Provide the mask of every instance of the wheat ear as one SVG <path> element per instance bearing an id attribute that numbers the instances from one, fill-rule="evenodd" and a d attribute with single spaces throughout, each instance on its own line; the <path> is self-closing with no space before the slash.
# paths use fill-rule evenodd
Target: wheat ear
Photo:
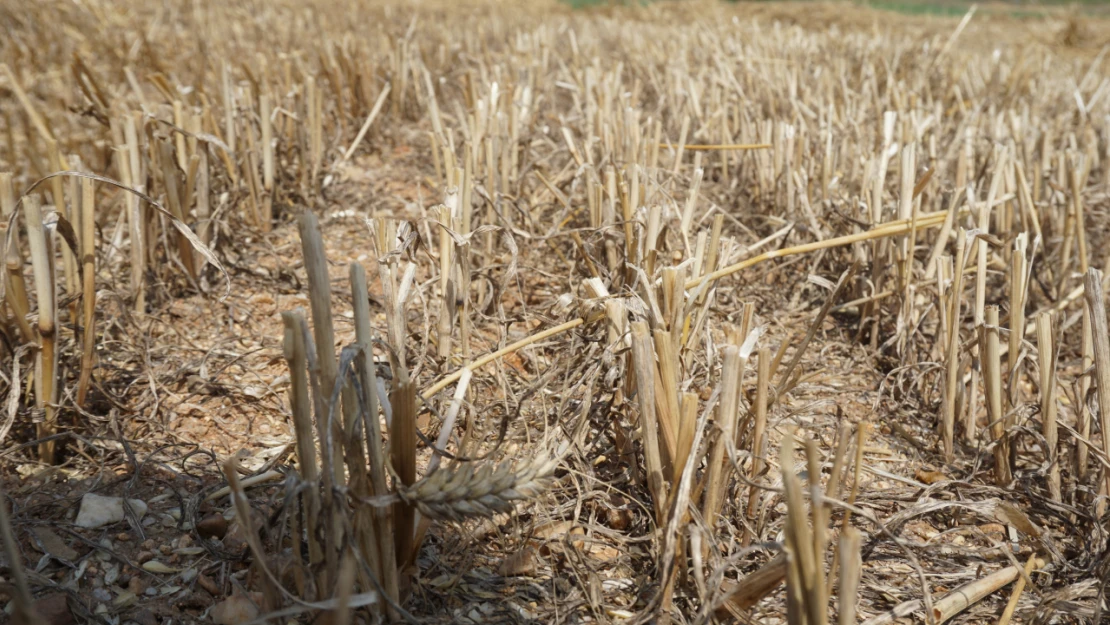
<path id="1" fill-rule="evenodd" d="M 560 458 L 544 453 L 527 462 L 514 462 L 490 463 L 476 467 L 474 463 L 460 463 L 436 471 L 410 486 L 399 489 L 397 493 L 401 500 L 416 507 L 424 517 L 436 520 L 460 521 L 471 517 L 489 517 L 497 513 L 511 511 L 516 501 L 538 497 L 549 485 Z"/>

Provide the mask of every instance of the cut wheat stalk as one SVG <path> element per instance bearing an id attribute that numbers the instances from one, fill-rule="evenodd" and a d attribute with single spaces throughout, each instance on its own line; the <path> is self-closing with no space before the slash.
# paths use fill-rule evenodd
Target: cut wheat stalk
<path id="1" fill-rule="evenodd" d="M 1016 405 L 1019 400 L 1012 394 L 1018 391 L 1020 373 L 1018 369 L 1019 358 L 1021 354 L 1021 346 L 1025 336 L 1026 323 L 1025 306 L 1026 301 L 1027 259 L 1028 235 L 1023 232 L 1014 240 L 1011 256 L 1010 297 L 1008 367 L 1008 387 L 1012 392 L 1007 395 L 1010 407 Z"/>
<path id="2" fill-rule="evenodd" d="M 269 95 L 263 93 L 259 98 L 259 121 L 261 128 L 261 144 L 263 173 L 262 190 L 261 227 L 263 232 L 268 232 L 272 229 L 273 217 L 273 205 L 275 190 L 275 158 L 271 99 Z"/>
<path id="3" fill-rule="evenodd" d="M 396 372 L 390 395 L 393 417 L 389 431 L 392 467 L 397 476 L 396 487 L 399 491 L 404 488 L 413 486 L 416 481 L 416 425 L 417 409 L 415 383 L 407 378 L 407 374 L 404 370 Z M 403 499 L 393 510 L 395 550 L 398 568 L 403 572 L 410 564 L 415 556 L 414 548 L 415 516 L 414 500 Z"/>
<path id="4" fill-rule="evenodd" d="M 149 247 L 146 240 L 147 226 L 139 199 L 135 194 L 128 194 L 126 198 L 130 249 L 130 286 L 134 303 L 134 310 L 138 313 L 145 313 L 146 290 L 145 285 L 146 251 Z M 125 115 L 123 125 L 127 145 L 117 152 L 120 179 L 124 186 L 133 188 L 140 192 L 145 192 L 145 174 L 142 165 L 136 122 L 134 116 Z"/>
<path id="5" fill-rule="evenodd" d="M 180 189 L 173 144 L 169 140 L 159 143 L 159 150 L 161 170 L 166 202 L 173 216 L 178 220 L 184 222 L 186 217 L 183 211 Z M 176 233 L 178 251 L 180 259 L 191 279 L 195 281 L 198 276 L 195 264 L 195 256 L 187 238 L 180 231 Z"/>
<path id="6" fill-rule="evenodd" d="M 284 356 L 290 372 L 290 403 L 293 420 L 298 465 L 304 480 L 311 484 L 319 480 L 319 468 L 316 453 L 312 419 L 312 407 L 309 388 L 306 352 L 303 329 L 305 322 L 302 311 L 282 312 L 284 328 Z M 310 565 L 314 568 L 320 566 L 324 558 L 324 551 L 317 538 L 317 533 L 321 504 L 318 489 L 310 488 L 305 491 L 303 507 Z M 317 580 L 317 588 L 324 589 L 322 578 Z"/>
<path id="7" fill-rule="evenodd" d="M 78 406 L 84 407 L 91 380 L 96 341 L 95 326 L 96 295 L 95 282 L 96 277 L 95 256 L 95 191 L 92 179 L 82 178 L 80 182 L 81 191 L 80 244 L 79 248 L 81 256 L 83 285 L 82 292 L 83 316 L 82 354 L 79 379 L 76 399 Z"/>
<path id="8" fill-rule="evenodd" d="M 372 349 L 374 337 L 371 327 L 366 273 L 361 264 L 352 263 L 349 268 L 356 336 L 356 340 L 363 351 L 363 359 L 360 369 L 360 381 L 366 397 L 366 404 L 363 409 L 363 423 L 369 466 L 370 483 L 374 495 L 383 496 L 388 492 L 383 440 L 379 415 L 379 387 Z M 379 560 L 378 574 L 386 596 L 393 601 L 387 605 L 388 614 L 393 614 L 392 603 L 399 602 L 399 583 L 397 574 L 392 522 L 387 508 L 374 508 L 373 515 Z"/>
<path id="9" fill-rule="evenodd" d="M 794 433 L 790 432 L 783 439 L 780 457 L 780 467 L 787 508 L 787 518 L 785 527 L 787 562 L 787 622 L 793 625 L 824 625 L 827 621 L 827 603 L 821 599 L 824 593 L 823 554 L 814 553 L 814 539 L 813 530 L 808 523 L 802 491 L 794 467 Z M 819 506 L 815 500 L 812 505 Z"/>
<path id="10" fill-rule="evenodd" d="M 1102 432 L 1110 432 L 1110 330 L 1107 323 L 1105 298 L 1101 282 L 1102 274 L 1098 269 L 1090 268 L 1085 275 L 1085 297 L 1092 321 L 1092 336 L 1094 347 L 1094 364 L 1097 381 L 1097 398 Z M 1110 492 L 1110 471 L 1103 470 L 1103 487 Z M 1103 434 L 1103 451 L 1110 456 L 1110 436 Z M 1105 503 L 1100 503 L 1100 510 L 1105 507 Z"/>
<path id="11" fill-rule="evenodd" d="M 46 234 L 43 215 L 38 195 L 24 196 L 23 203 L 38 306 L 38 321 L 39 349 L 37 361 L 36 390 L 36 409 L 42 411 L 43 417 L 36 429 L 39 438 L 48 439 L 56 432 L 55 411 L 57 372 L 57 341 L 55 321 L 57 311 L 55 298 L 56 280 L 50 242 Z M 39 459 L 46 464 L 55 464 L 55 441 L 51 439 L 39 444 Z"/>
<path id="12" fill-rule="evenodd" d="M 767 413 L 769 401 L 768 395 L 771 375 L 771 351 L 767 348 L 761 348 L 758 353 L 757 364 L 757 378 L 756 393 L 753 406 L 754 418 L 751 453 L 752 457 L 750 480 L 754 483 L 763 472 L 766 462 L 767 438 L 766 434 L 767 424 Z M 747 515 L 750 523 L 754 523 L 759 500 L 760 489 L 753 484 L 750 488 L 748 494 Z M 745 531 L 745 542 L 750 544 L 751 538 Z"/>
<path id="13" fill-rule="evenodd" d="M 716 518 L 720 511 L 728 483 L 729 471 L 724 462 L 726 448 L 734 439 L 740 399 L 742 364 L 740 348 L 734 345 L 729 345 L 724 348 L 724 363 L 721 370 L 722 387 L 721 398 L 718 410 L 717 427 L 718 432 L 709 457 L 708 471 L 702 517 L 706 527 L 711 529 L 715 527 Z"/>
<path id="14" fill-rule="evenodd" d="M 1001 486 L 1008 485 L 1012 478 L 1007 415 L 1003 408 L 1002 398 L 1001 365 L 999 349 L 999 314 L 997 306 L 987 306 L 981 331 L 983 337 L 980 341 L 985 347 L 982 353 L 983 389 L 986 400 L 995 460 L 994 473 L 997 484 Z"/>
<path id="15" fill-rule="evenodd" d="M 685 461 L 678 456 L 678 444 L 681 409 L 680 402 L 678 353 L 674 346 L 672 333 L 657 328 L 653 333 L 657 365 L 656 374 L 656 406 L 662 446 L 661 451 L 665 468 L 669 467 L 665 476 L 673 483 L 677 478 L 676 466 Z"/>
<path id="16" fill-rule="evenodd" d="M 632 343 L 631 359 L 636 383 L 639 412 L 639 427 L 647 474 L 647 485 L 652 497 L 657 523 L 664 523 L 666 491 L 662 450 L 660 446 L 656 408 L 656 366 L 650 331 L 646 322 L 636 321 L 631 323 Z"/>
<path id="17" fill-rule="evenodd" d="M 839 541 L 839 557 L 840 567 L 838 597 L 838 625 L 857 625 L 856 611 L 857 594 L 861 574 L 860 547 L 860 532 L 853 527 L 847 527 L 842 531 Z"/>
<path id="18" fill-rule="evenodd" d="M 36 334 L 28 319 L 30 308 L 23 268 L 24 263 L 23 254 L 14 236 L 16 223 L 12 221 L 16 203 L 11 173 L 3 171 L 0 175 L 0 235 L 3 241 L 5 270 L 4 299 L 11 308 L 17 325 L 25 342 L 32 343 L 36 341 Z"/>
<path id="19" fill-rule="evenodd" d="M 955 255 L 956 266 L 953 271 L 953 282 L 949 291 L 949 302 L 946 315 L 948 328 L 946 337 L 948 341 L 946 352 L 946 378 L 944 400 L 945 401 L 942 425 L 942 443 L 946 461 L 953 459 L 954 441 L 954 428 L 957 416 L 957 398 L 959 394 L 960 375 L 959 334 L 963 285 L 963 269 L 966 257 L 965 248 L 967 236 L 961 228 L 957 235 Z M 973 414 L 966 424 L 964 433 L 966 441 L 974 441 L 977 435 Z"/>
<path id="20" fill-rule="evenodd" d="M 1049 467 L 1048 485 L 1050 497 L 1055 501 L 1060 501 L 1061 493 L 1061 483 L 1058 453 L 1057 405 L 1056 396 L 1056 354 L 1054 350 L 1052 333 L 1053 319 L 1051 313 L 1042 313 L 1036 316 L 1036 331 L 1040 374 L 1039 378 L 1042 431 L 1045 441 L 1045 461 Z"/>

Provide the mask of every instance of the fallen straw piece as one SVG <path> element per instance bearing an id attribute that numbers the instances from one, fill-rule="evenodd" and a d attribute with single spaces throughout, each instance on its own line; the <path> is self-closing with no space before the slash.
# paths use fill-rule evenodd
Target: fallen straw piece
<path id="1" fill-rule="evenodd" d="M 716 616 L 720 619 L 732 618 L 734 612 L 742 612 L 750 609 L 763 598 L 779 587 L 785 579 L 787 571 L 787 559 L 785 553 L 781 553 L 755 571 L 745 576 L 737 582 L 726 581 L 723 586 L 726 596 L 723 603 L 716 611 Z"/>
<path id="2" fill-rule="evenodd" d="M 240 487 L 244 489 L 254 486 L 261 483 L 277 480 L 286 477 L 281 471 L 271 470 L 260 474 L 244 478 L 239 481 Z M 231 494 L 232 488 L 224 486 L 205 497 L 205 501 L 212 501 Z"/>
<path id="3" fill-rule="evenodd" d="M 770 143 L 754 144 L 685 144 L 685 145 L 665 143 L 661 143 L 660 147 L 667 148 L 671 148 L 695 151 L 722 151 L 727 150 L 744 151 L 751 150 L 768 149 L 772 147 Z"/>
<path id="4" fill-rule="evenodd" d="M 934 624 L 939 625 L 947 621 L 992 593 L 1002 588 L 1021 577 L 1022 567 L 1010 566 L 964 585 L 952 591 L 934 603 L 932 616 Z M 886 625 L 921 609 L 923 603 L 919 598 L 898 605 L 865 621 L 862 625 Z M 1044 561 L 1040 559 L 1033 560 L 1032 570 L 1044 566 Z"/>

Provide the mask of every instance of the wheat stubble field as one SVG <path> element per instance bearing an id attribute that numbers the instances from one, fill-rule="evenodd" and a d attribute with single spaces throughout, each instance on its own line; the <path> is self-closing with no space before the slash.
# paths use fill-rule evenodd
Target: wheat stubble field
<path id="1" fill-rule="evenodd" d="M 1110 343 L 1104 294 L 1109 282 L 1110 24 L 1071 8 L 1023 18 L 992 4 L 953 18 L 907 17 L 843 3 L 735 3 L 694 0 L 575 10 L 554 2 L 463 1 L 0 1 L 0 185 L 4 265 L 0 322 L 0 595 L 11 622 L 48 624 L 447 623 L 1100 623 L 1110 570 Z"/>

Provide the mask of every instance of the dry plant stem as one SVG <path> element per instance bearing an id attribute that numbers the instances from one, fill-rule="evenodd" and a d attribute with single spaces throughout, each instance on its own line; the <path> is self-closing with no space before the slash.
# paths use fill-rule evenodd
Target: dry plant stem
<path id="1" fill-rule="evenodd" d="M 950 303 L 947 316 L 949 329 L 947 336 L 946 364 L 945 407 L 942 424 L 942 443 L 946 460 L 950 462 L 953 457 L 954 435 L 954 426 L 956 419 L 956 408 L 960 382 L 959 373 L 960 368 L 959 335 L 961 304 L 963 287 L 962 283 L 966 236 L 962 229 L 958 232 L 956 248 L 956 267 L 953 273 L 953 283 L 949 291 Z M 974 417 L 972 417 L 965 428 L 965 436 L 969 441 L 975 439 Z"/>
<path id="2" fill-rule="evenodd" d="M 984 391 L 987 400 L 988 416 L 994 445 L 995 473 L 996 482 L 1001 486 L 1008 485 L 1012 479 L 1006 418 L 1002 402 L 1001 367 L 999 348 L 999 315 L 997 306 L 988 306 L 985 310 L 985 315 L 982 330 L 985 348 L 982 352 L 982 362 Z"/>
<path id="3" fill-rule="evenodd" d="M 37 437 L 46 438 L 55 433 L 55 387 L 57 371 L 55 321 L 56 310 L 55 297 L 55 273 L 44 229 L 43 218 L 38 196 L 32 195 L 24 197 L 24 213 L 27 223 L 27 233 L 34 273 L 34 279 L 39 311 L 38 330 L 40 341 L 39 370 L 41 377 L 41 393 L 36 396 L 36 408 L 45 412 L 44 420 L 37 425 Z M 55 441 L 49 440 L 39 444 L 39 459 L 46 464 L 55 464 Z"/>
<path id="4" fill-rule="evenodd" d="M 1014 581 L 1021 578 L 1021 567 L 1011 566 L 958 588 L 936 602 L 933 607 L 933 617 L 937 625 L 942 624 L 985 597 Z M 1033 562 L 1033 569 L 1043 566 L 1043 561 L 1036 558 Z"/>
<path id="5" fill-rule="evenodd" d="M 261 228 L 263 232 L 269 232 L 272 227 L 272 208 L 274 196 L 275 172 L 275 162 L 271 99 L 268 95 L 264 94 L 259 97 L 259 101 L 263 167 L 263 180 L 262 219 Z"/>
<path id="6" fill-rule="evenodd" d="M 697 419 L 698 397 L 695 393 L 683 392 L 680 398 L 680 408 L 676 440 L 676 458 L 674 476 L 680 476 L 687 463 L 693 460 L 692 455 L 697 451 L 692 446 Z M 672 490 L 677 487 L 677 483 L 672 480 Z"/>
<path id="7" fill-rule="evenodd" d="M 853 527 L 846 527 L 841 534 L 839 544 L 840 577 L 838 596 L 838 625 L 857 625 L 856 606 L 858 588 L 861 572 L 860 549 L 860 532 Z"/>
<path id="8" fill-rule="evenodd" d="M 352 143 L 344 153 L 341 161 L 348 161 L 362 141 L 380 112 L 383 105 L 391 90 L 391 85 L 387 82 L 378 97 L 372 109 Z M 432 153 L 435 154 L 434 148 Z M 437 135 L 433 134 L 433 138 Z M 437 158 L 436 162 L 439 162 Z"/>
<path id="9" fill-rule="evenodd" d="M 823 623 L 827 621 L 828 592 L 826 586 L 825 561 L 828 541 L 826 536 L 828 523 L 829 507 L 824 500 L 824 494 L 821 483 L 821 454 L 816 441 L 810 438 L 805 441 L 805 446 L 807 465 L 807 481 L 809 492 L 812 539 L 812 548 L 815 566 L 813 583 L 816 589 L 816 594 L 807 597 L 807 602 L 814 604 L 807 609 L 810 623 Z M 814 616 L 819 609 L 821 615 L 819 619 Z"/>
<path id="10" fill-rule="evenodd" d="M 805 505 L 800 485 L 794 471 L 794 435 L 792 431 L 784 437 L 780 458 L 783 486 L 788 509 L 785 533 L 788 558 L 787 585 L 787 619 L 789 623 L 807 625 L 824 625 L 827 621 L 827 604 L 823 599 L 824 592 L 823 555 L 814 552 L 814 528 L 810 528 L 805 511 Z"/>
<path id="11" fill-rule="evenodd" d="M 659 147 L 671 149 L 677 148 L 681 150 L 698 151 L 746 151 L 772 148 L 772 144 L 687 144 L 679 145 L 667 143 L 659 143 Z"/>
<path id="12" fill-rule="evenodd" d="M 1084 305 L 1082 312 L 1081 339 L 1081 366 L 1083 371 L 1090 371 L 1094 365 L 1095 359 L 1092 326 L 1092 317 L 1089 306 Z M 1090 439 L 1092 417 L 1087 400 L 1092 377 L 1084 375 L 1079 380 L 1079 396 L 1085 399 L 1075 406 L 1076 426 L 1079 433 L 1085 439 Z M 1076 474 L 1080 481 L 1086 479 L 1089 451 L 1086 445 L 1079 444 L 1076 449 Z"/>
<path id="13" fill-rule="evenodd" d="M 1061 501 L 1061 487 L 1060 468 L 1058 458 L 1058 446 L 1055 356 L 1052 333 L 1052 313 L 1045 312 L 1036 316 L 1037 343 L 1040 375 L 1039 379 L 1040 393 L 1040 404 L 1043 428 L 1042 432 L 1045 440 L 1045 461 L 1049 466 L 1048 485 L 1050 496 L 1054 501 Z"/>
<path id="14" fill-rule="evenodd" d="M 832 291 L 808 329 L 807 333 L 786 368 L 779 377 L 779 382 L 776 388 L 775 397 L 779 397 L 789 389 L 792 383 L 791 377 L 809 344 L 822 326 L 825 318 L 833 305 L 859 268 L 858 264 L 854 263 L 851 267 L 843 273 Z"/>
<path id="15" fill-rule="evenodd" d="M 317 354 L 317 363 L 320 387 L 326 398 L 334 387 L 337 374 L 337 368 L 331 306 L 331 292 L 323 241 L 318 220 L 311 211 L 306 211 L 298 219 L 298 223 L 307 278 L 314 337 Z M 337 485 L 345 484 L 342 465 L 338 463 L 332 462 L 333 479 Z M 331 424 L 333 440 L 340 441 L 338 423 Z M 328 454 L 325 450 L 324 462 L 329 462 Z M 317 415 L 317 419 L 326 417 L 326 413 Z"/>
<path id="16" fill-rule="evenodd" d="M 910 220 L 889 222 L 866 231 L 796 246 L 770 251 L 723 268 L 687 282 L 684 288 L 689 289 L 696 288 L 701 281 L 712 282 L 741 271 L 766 260 L 785 257 L 819 250 L 845 246 L 864 241 L 882 239 L 903 235 L 911 231 L 937 227 L 944 223 L 948 211 L 920 215 L 915 226 Z"/>
<path id="17" fill-rule="evenodd" d="M 147 230 L 142 207 L 134 194 L 127 194 L 126 200 L 127 204 L 128 232 L 130 241 L 131 263 L 130 287 L 134 298 L 134 310 L 140 314 L 145 313 L 145 278 L 147 242 L 146 237 Z M 126 141 L 126 151 L 116 152 L 119 159 L 118 165 L 122 183 L 141 192 L 145 191 L 145 177 L 142 165 L 136 120 L 132 115 L 124 116 L 123 124 Z"/>
<path id="18" fill-rule="evenodd" d="M 393 411 L 393 418 L 390 430 L 390 445 L 393 466 L 401 485 L 410 486 L 416 482 L 416 398 L 415 383 L 410 380 L 399 380 L 395 378 L 390 399 Z M 410 563 L 414 553 L 415 507 L 402 501 L 395 505 L 394 510 L 395 550 L 399 569 L 403 571 Z"/>
<path id="19" fill-rule="evenodd" d="M 81 255 L 83 287 L 82 299 L 83 307 L 83 324 L 81 369 L 76 399 L 78 406 L 84 406 L 92 374 L 95 345 L 95 329 L 94 325 L 96 301 L 95 286 L 95 197 L 93 181 L 86 178 L 80 181 L 81 194 L 80 243 L 79 249 Z"/>
<path id="20" fill-rule="evenodd" d="M 1022 567 L 1011 566 L 959 587 L 934 603 L 932 616 L 935 622 L 940 625 L 987 596 L 1017 579 L 1021 579 Z M 898 619 L 909 615 L 922 609 L 922 601 L 918 599 L 905 602 L 864 622 L 863 625 L 889 625 Z M 1034 569 L 1044 565 L 1043 561 L 1036 559 L 1033 566 Z"/>
<path id="21" fill-rule="evenodd" d="M 1102 274 L 1098 269 L 1090 268 L 1085 275 L 1086 302 L 1092 319 L 1092 335 L 1094 346 L 1095 374 L 1097 381 L 1097 397 L 1103 435 L 1103 451 L 1110 455 L 1110 435 L 1105 434 L 1110 431 L 1110 331 L 1107 324 L 1105 298 L 1101 282 Z M 1110 480 L 1110 472 L 1103 470 L 1103 481 Z"/>
<path id="22" fill-rule="evenodd" d="M 168 207 L 175 218 L 181 221 L 185 221 L 177 172 L 172 143 L 168 141 L 164 141 L 159 145 L 163 179 Z M 178 231 L 176 237 L 179 256 L 189 275 L 194 281 L 197 277 L 197 273 L 194 265 L 195 255 L 189 241 L 182 233 Z"/>
<path id="23" fill-rule="evenodd" d="M 756 394 L 754 404 L 754 421 L 751 452 L 752 458 L 750 480 L 755 482 L 764 470 L 767 445 L 766 440 L 767 415 L 771 360 L 771 353 L 769 348 L 761 348 L 758 353 Z M 761 491 L 753 485 L 749 490 L 748 496 L 747 515 L 750 522 L 754 522 Z M 750 537 L 745 537 L 750 541 Z"/>
<path id="24" fill-rule="evenodd" d="M 36 342 L 36 335 L 28 319 L 30 309 L 23 269 L 24 262 L 22 253 L 13 235 L 9 244 L 8 222 L 15 207 L 15 199 L 11 173 L 3 172 L 0 176 L 0 234 L 7 245 L 4 256 L 6 283 L 5 298 L 11 308 L 24 340 L 29 343 Z"/>
<path id="25" fill-rule="evenodd" d="M 361 384 L 367 395 L 368 403 L 364 417 L 364 427 L 369 463 L 369 476 L 373 494 L 377 496 L 385 496 L 388 492 L 383 441 L 381 426 L 376 368 L 372 354 L 373 334 L 370 317 L 366 272 L 360 263 L 352 263 L 349 268 L 356 336 L 356 340 L 363 350 L 364 357 L 361 369 Z M 379 557 L 379 576 L 386 595 L 396 603 L 399 599 L 399 582 L 397 576 L 395 547 L 389 507 L 374 506 L 372 510 Z M 387 612 L 394 618 L 392 605 L 386 601 Z"/>
<path id="26" fill-rule="evenodd" d="M 755 571 L 742 578 L 737 582 L 725 581 L 722 590 L 726 593 L 727 597 L 723 606 L 717 610 L 717 617 L 723 620 L 747 611 L 757 604 L 760 600 L 779 587 L 785 578 L 787 571 L 787 554 L 780 553 L 771 560 Z"/>
<path id="27" fill-rule="evenodd" d="M 652 497 L 655 510 L 657 524 L 661 526 L 665 523 L 665 502 L 666 498 L 664 472 L 661 453 L 656 412 L 655 360 L 650 331 L 646 322 L 636 321 L 631 323 L 632 341 L 632 361 L 637 387 L 637 398 L 640 411 L 639 425 L 647 474 L 647 485 Z"/>
<path id="28" fill-rule="evenodd" d="M 356 559 L 348 553 L 343 556 L 340 565 L 337 582 L 337 591 L 336 595 L 337 605 L 331 625 L 351 625 L 351 616 L 350 599 L 353 593 L 355 583 Z"/>
<path id="29" fill-rule="evenodd" d="M 722 390 L 717 422 L 719 429 L 710 456 L 703 508 L 703 519 L 707 528 L 712 532 L 723 501 L 729 480 L 729 470 L 724 461 L 726 448 L 733 441 L 739 406 L 740 382 L 742 362 L 739 348 L 734 345 L 729 345 L 724 348 L 724 363 L 722 369 Z"/>
<path id="30" fill-rule="evenodd" d="M 679 389 L 677 354 L 673 344 L 673 334 L 658 328 L 653 334 L 657 362 L 658 366 L 657 371 L 656 405 L 659 417 L 659 428 L 661 435 L 663 458 L 665 465 L 671 466 L 670 483 L 676 481 L 678 472 L 673 469 L 685 459 L 678 459 L 678 434 L 681 412 Z"/>
<path id="31" fill-rule="evenodd" d="M 1025 565 L 1023 575 L 1019 576 L 1016 581 L 1010 598 L 1003 612 L 998 621 L 998 625 L 1009 625 L 1012 617 L 1017 607 L 1018 602 L 1025 588 L 1026 580 L 1032 572 L 1038 560 L 1035 553 L 1029 556 Z"/>
<path id="32" fill-rule="evenodd" d="M 23 560 L 11 524 L 6 494 L 0 489 L 0 542 L 3 546 L 3 551 L 11 579 L 9 594 L 12 600 L 12 611 L 10 615 L 10 623 L 21 623 L 27 625 L 44 622 L 33 607 L 33 598 L 23 565 Z"/>
<path id="33" fill-rule="evenodd" d="M 337 377 L 337 366 L 331 308 L 331 291 L 323 242 L 318 220 L 311 211 L 305 211 L 298 219 L 298 224 L 307 279 L 316 353 L 315 371 L 309 371 L 316 379 L 318 397 L 314 399 L 316 410 L 316 425 L 320 441 L 322 470 L 328 475 L 323 481 L 324 488 L 322 500 L 322 507 L 331 514 L 335 509 L 331 487 L 342 488 L 347 485 L 343 462 L 336 458 L 335 445 L 343 441 L 343 431 L 338 419 L 328 420 L 328 415 L 337 412 L 328 402 Z M 324 587 L 334 583 L 337 573 L 337 546 L 343 543 L 344 533 L 339 515 L 332 515 L 325 556 L 327 575 Z M 344 406 L 346 412 L 350 406 Z"/>
<path id="34" fill-rule="evenodd" d="M 450 374 L 446 376 L 430 387 L 421 394 L 422 399 L 426 401 L 461 377 L 464 370 L 473 371 L 504 356 L 515 352 L 523 348 L 581 325 L 586 321 L 582 318 L 577 318 L 520 340 L 502 349 L 483 356 Z"/>
<path id="35" fill-rule="evenodd" d="M 316 455 L 315 440 L 312 419 L 312 404 L 310 396 L 303 328 L 305 321 L 301 311 L 282 312 L 284 328 L 284 355 L 290 371 L 290 398 L 295 436 L 297 460 L 302 478 L 309 484 L 315 484 L 319 479 L 319 467 Z M 304 492 L 305 527 L 308 543 L 309 563 L 315 569 L 324 561 L 324 551 L 317 538 L 317 528 L 321 507 L 318 488 L 307 488 Z M 321 584 L 325 581 L 320 577 L 316 584 Z"/>
<path id="36" fill-rule="evenodd" d="M 271 470 L 262 473 L 243 478 L 240 482 L 242 488 L 246 488 L 272 481 L 276 481 L 285 478 L 285 474 L 277 470 Z M 229 495 L 232 491 L 229 487 L 223 487 L 212 492 L 205 497 L 205 502 L 212 502 Z"/>
<path id="37" fill-rule="evenodd" d="M 1026 326 L 1025 311 L 1026 258 L 1028 239 L 1027 234 L 1023 233 L 1017 236 L 1012 249 L 1011 260 L 1009 332 L 1008 369 L 1009 388 L 1014 392 L 1018 390 L 1019 372 L 1017 368 Z M 1017 401 L 1017 397 L 1011 397 L 1011 406 Z"/>

